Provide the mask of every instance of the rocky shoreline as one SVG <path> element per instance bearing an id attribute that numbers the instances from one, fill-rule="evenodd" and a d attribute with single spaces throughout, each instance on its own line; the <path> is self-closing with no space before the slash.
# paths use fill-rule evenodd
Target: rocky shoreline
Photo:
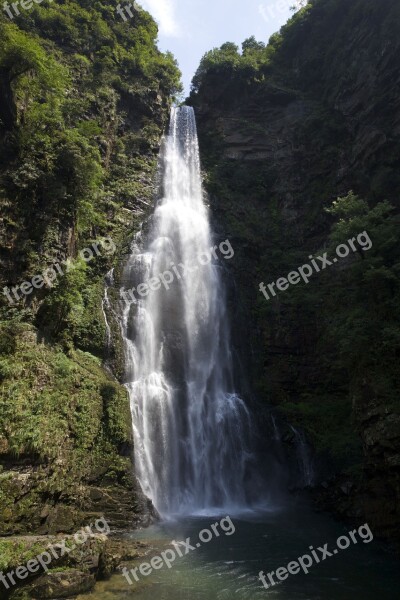
<path id="1" fill-rule="evenodd" d="M 29 577 L 23 581 L 17 580 L 17 584 L 6 590 L 4 585 L 0 584 L 0 598 L 6 600 L 46 600 L 67 599 L 71 600 L 79 595 L 93 590 L 97 581 L 106 579 L 123 567 L 124 563 L 131 562 L 148 554 L 150 547 L 145 542 L 134 540 L 121 533 L 114 533 L 109 536 L 102 534 L 93 534 L 89 536 L 86 542 L 52 563 L 47 573 L 43 571 Z M 8 548 L 9 563 L 3 571 L 3 575 L 15 570 L 51 545 L 56 545 L 64 540 L 67 545 L 73 540 L 73 536 L 15 536 L 7 538 L 1 538 L 0 543 L 4 560 L 4 549 Z"/>

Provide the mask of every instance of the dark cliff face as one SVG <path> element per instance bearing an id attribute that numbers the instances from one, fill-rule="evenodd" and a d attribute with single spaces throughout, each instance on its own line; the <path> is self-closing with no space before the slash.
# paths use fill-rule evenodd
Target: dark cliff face
<path id="1" fill-rule="evenodd" d="M 238 297 L 232 302 L 235 342 L 248 371 L 258 412 L 275 405 L 292 422 L 304 428 L 315 447 L 320 481 L 336 473 L 336 479 L 319 498 L 323 505 L 344 515 L 365 519 L 383 536 L 400 537 L 399 486 L 400 435 L 399 416 L 399 258 L 398 232 L 400 199 L 400 6 L 393 0 L 373 1 L 315 0 L 289 22 L 267 47 L 241 57 L 228 55 L 224 46 L 223 57 L 204 59 L 195 80 L 195 90 L 188 101 L 196 108 L 202 156 L 213 215 L 218 230 L 231 240 L 236 252 L 232 266 Z M 367 229 L 374 246 L 369 252 L 360 252 L 304 282 L 266 300 L 259 290 L 259 282 L 271 283 L 310 261 L 309 256 L 334 251 L 336 245 Z M 338 197 L 348 198 L 330 212 L 326 212 Z"/>

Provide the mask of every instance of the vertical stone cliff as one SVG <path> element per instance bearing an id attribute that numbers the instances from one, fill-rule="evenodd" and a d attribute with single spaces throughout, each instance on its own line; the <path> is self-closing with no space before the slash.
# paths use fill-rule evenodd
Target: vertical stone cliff
<path id="1" fill-rule="evenodd" d="M 196 108 L 204 170 L 215 222 L 223 235 L 229 237 L 237 252 L 232 267 L 238 294 L 231 308 L 234 314 L 236 344 L 248 372 L 260 417 L 274 407 L 288 420 L 304 429 L 316 452 L 320 504 L 345 516 L 367 519 L 378 535 L 398 539 L 400 532 L 399 491 L 400 428 L 399 381 L 399 301 L 400 113 L 400 6 L 393 0 L 373 1 L 313 0 L 265 45 L 253 39 L 245 41 L 242 54 L 230 43 L 207 54 L 200 65 L 189 102 Z M 367 229 L 374 247 L 362 257 L 359 252 L 338 265 L 266 301 L 259 290 L 259 284 L 273 282 L 309 261 L 309 256 L 333 250 L 335 245 Z M 287 445 L 293 445 L 293 433 L 284 434 Z M 270 435 L 265 417 L 265 439 Z M 338 196 L 346 199 L 332 207 Z"/>

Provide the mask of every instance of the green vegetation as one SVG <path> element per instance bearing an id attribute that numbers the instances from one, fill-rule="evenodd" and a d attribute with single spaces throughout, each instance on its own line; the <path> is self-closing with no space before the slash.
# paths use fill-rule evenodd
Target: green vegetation
<path id="1" fill-rule="evenodd" d="M 240 283 L 240 297 L 250 314 L 255 333 L 252 343 L 258 347 L 257 374 L 253 382 L 259 397 L 283 411 L 290 422 L 306 430 L 310 440 L 320 454 L 329 453 L 338 467 L 349 469 L 362 463 L 362 449 L 356 421 L 357 411 L 362 412 L 367 388 L 372 402 L 396 414 L 400 413 L 398 356 L 400 351 L 400 250 L 398 242 L 399 219 L 393 206 L 387 200 L 371 206 L 352 192 L 336 201 L 323 211 L 329 216 L 330 230 L 322 247 L 299 247 L 287 224 L 278 199 L 272 194 L 265 204 L 265 193 L 275 181 L 273 172 L 257 163 L 238 165 L 233 161 L 214 163 L 220 141 L 213 139 L 214 145 L 205 137 L 208 166 L 207 186 L 212 196 L 214 211 L 223 218 L 224 226 L 235 248 L 242 248 L 235 261 L 235 276 Z M 372 247 L 367 253 L 361 249 L 340 264 L 313 277 L 308 285 L 301 283 L 268 302 L 258 291 L 259 282 L 271 283 L 309 261 L 308 255 L 335 254 L 335 247 L 366 231 L 372 241 Z M 318 209 L 308 216 L 310 225 L 317 220 L 323 224 L 327 219 Z M 316 204 L 319 198 L 316 192 L 313 199 Z M 296 347 L 300 338 L 304 347 Z M 306 373 L 312 374 L 311 385 Z M 254 364 L 249 371 L 254 373 Z"/>
<path id="2" fill-rule="evenodd" d="M 173 56 L 161 53 L 156 46 L 157 26 L 148 13 L 139 10 L 130 24 L 119 21 L 112 6 L 106 3 L 66 1 L 55 5 L 46 2 L 24 12 L 11 23 L 3 13 L 0 17 L 0 101 L 2 108 L 0 116 L 0 201 L 4 214 L 0 230 L 5 251 L 13 265 L 13 274 L 0 273 L 0 284 L 15 284 L 40 272 L 50 263 L 75 253 L 101 235 L 110 235 L 121 243 L 127 230 L 127 211 L 152 197 L 151 181 L 155 166 L 155 155 L 167 116 L 171 98 L 181 91 L 180 76 Z M 79 270 L 63 280 L 54 295 L 41 310 L 40 325 L 47 321 L 47 333 L 56 338 L 83 344 L 83 349 L 88 349 L 88 335 L 77 322 L 78 307 L 72 315 L 72 306 L 78 304 L 91 313 L 94 292 L 78 299 L 76 290 L 87 289 L 96 284 L 111 262 L 102 261 L 101 267 L 91 265 L 86 272 Z M 96 331 L 96 353 L 100 352 L 98 340 L 102 333 L 96 323 L 90 323 L 86 315 L 84 321 Z M 33 319 L 38 305 L 28 303 Z M 9 315 L 8 309 L 3 309 L 3 318 Z M 65 290 L 65 298 L 55 298 Z"/>
<path id="3" fill-rule="evenodd" d="M 102 367 L 105 356 L 105 327 L 102 305 L 105 274 L 122 261 L 132 235 L 151 206 L 159 143 L 169 116 L 170 103 L 181 93 L 180 74 L 174 57 L 157 49 L 157 24 L 146 11 L 136 11 L 134 18 L 124 24 L 115 12 L 115 6 L 102 0 L 65 0 L 55 3 L 45 0 L 10 21 L 2 9 L 0 16 L 0 287 L 17 285 L 68 259 L 73 267 L 50 286 L 43 287 L 10 306 L 2 293 L 0 301 L 0 534 L 73 532 L 94 515 L 115 508 L 112 518 L 121 519 L 115 498 L 119 498 L 125 518 L 130 518 L 136 501 L 131 474 L 132 441 L 130 409 L 126 390 Z M 109 235 L 117 246 L 115 255 L 103 252 L 87 264 L 79 258 L 79 251 Z M 113 323 L 113 349 L 118 375 L 122 373 L 123 363 L 117 323 Z M 2 565 L 12 562 L 7 552 Z M 103 504 L 92 501 L 91 494 Z"/>
<path id="4" fill-rule="evenodd" d="M 400 350 L 400 252 L 398 240 L 399 219 L 393 206 L 387 201 L 381 202 L 372 207 L 351 192 L 347 197 L 339 198 L 329 212 L 336 218 L 330 238 L 332 246 L 366 231 L 371 239 L 373 247 L 365 254 L 360 250 L 357 258 L 344 270 L 340 270 L 336 275 L 335 285 L 330 296 L 330 318 L 327 322 L 327 335 L 335 344 L 338 351 L 337 358 L 341 365 L 347 365 L 353 394 L 361 394 L 359 387 L 368 385 L 379 400 L 389 409 L 398 413 L 400 409 L 399 397 L 398 364 L 397 360 Z M 334 309 L 340 305 L 340 310 Z"/>
<path id="5" fill-rule="evenodd" d="M 314 305 L 320 306 L 318 324 L 318 363 L 328 378 L 327 385 L 318 389 L 314 393 L 306 391 L 299 395 L 299 404 L 284 403 L 283 408 L 294 422 L 306 427 L 319 450 L 330 450 L 339 462 L 349 465 L 360 460 L 360 445 L 354 434 L 355 416 L 368 408 L 384 406 L 386 411 L 396 414 L 400 413 L 397 355 L 400 350 L 399 304 L 400 300 L 400 251 L 397 238 L 398 220 L 389 201 L 380 202 L 371 208 L 351 191 L 347 196 L 336 200 L 327 212 L 334 217 L 327 249 L 331 256 L 335 254 L 335 248 L 366 231 L 373 247 L 365 253 L 361 248 L 341 265 L 317 276 L 320 280 L 310 282 L 309 286 L 290 290 L 291 300 L 282 299 L 283 303 L 293 310 L 301 306 L 302 311 L 312 314 Z M 333 388 L 343 389 L 340 395 L 334 394 Z"/>
<path id="6" fill-rule="evenodd" d="M 46 550 L 47 543 L 46 541 L 39 543 L 32 543 L 32 540 L 28 541 L 18 540 L 19 541 L 13 540 L 0 539 L 0 571 L 6 571 L 10 566 L 15 567 L 22 565 L 26 561 L 34 558 Z"/>
<path id="7" fill-rule="evenodd" d="M 260 96 L 263 88 L 274 87 L 280 89 L 322 92 L 327 80 L 332 86 L 332 93 L 339 92 L 338 85 L 347 56 L 348 32 L 357 28 L 362 14 L 372 21 L 384 21 L 384 28 L 387 36 L 395 40 L 400 24 L 399 6 L 391 0 L 383 0 L 384 4 L 377 4 L 375 0 L 356 0 L 344 6 L 343 0 L 309 0 L 297 3 L 292 17 L 281 29 L 270 37 L 267 44 L 252 37 L 243 42 L 241 52 L 236 44 L 229 42 L 224 43 L 220 48 L 214 48 L 203 56 L 192 83 L 191 103 L 195 103 L 198 92 L 207 93 L 215 87 L 215 92 L 236 90 L 238 94 L 246 93 L 250 90 Z M 370 40 L 371 48 L 378 53 L 382 40 L 381 35 Z M 358 73 L 356 61 L 349 66 L 348 79 L 356 78 Z M 312 38 L 312 45 L 308 43 Z"/>
<path id="8" fill-rule="evenodd" d="M 100 361 L 88 353 L 72 350 L 68 356 L 61 349 L 38 342 L 36 330 L 30 324 L 0 323 L 2 342 L 0 361 L 0 401 L 2 409 L 2 418 L 0 424 L 0 455 L 17 458 L 30 457 L 37 466 L 30 480 L 29 494 L 15 502 L 21 494 L 20 485 L 8 471 L 0 475 L 1 528 L 14 530 L 14 519 L 30 519 L 30 523 L 37 523 L 40 518 L 37 502 L 41 496 L 49 498 L 62 495 L 69 505 L 72 497 L 79 498 L 82 494 L 82 482 L 87 481 L 100 467 L 109 472 L 124 470 L 130 461 L 119 457 L 119 451 L 122 446 L 131 444 L 131 426 L 129 406 L 125 389 L 110 379 L 103 370 Z M 79 513 L 75 514 L 75 521 L 79 526 Z M 67 519 L 64 524 L 66 531 L 69 525 Z"/>
<path id="9" fill-rule="evenodd" d="M 16 455 L 36 455 L 43 460 L 52 460 L 71 450 L 75 452 L 93 447 L 105 432 L 111 434 L 110 440 L 117 443 L 130 442 L 130 419 L 126 417 L 122 436 L 120 419 L 121 399 L 126 400 L 126 392 L 116 384 L 111 383 L 101 368 L 101 364 L 90 354 L 79 351 L 68 356 L 58 349 L 37 343 L 35 330 L 27 325 L 1 324 L 1 332 L 10 335 L 12 330 L 16 347 L 13 353 L 2 354 L 1 365 L 2 419 L 0 434 L 7 442 L 9 452 Z M 128 416 L 129 410 L 121 410 L 121 415 Z"/>
<path id="10" fill-rule="evenodd" d="M 258 40 L 253 36 L 243 41 L 241 52 L 236 44 L 229 42 L 224 43 L 220 48 L 215 48 L 204 55 L 192 82 L 192 98 L 205 86 L 210 86 L 214 83 L 218 86 L 222 82 L 237 85 L 249 85 L 253 83 L 260 84 L 278 80 L 274 76 L 274 70 L 275 60 L 280 57 L 277 53 L 292 27 L 296 28 L 296 24 L 307 18 L 307 14 L 311 7 L 317 0 L 310 0 L 307 5 L 304 1 L 297 7 L 293 7 L 293 11 L 300 8 L 286 26 L 282 28 L 281 32 L 273 34 L 270 38 L 268 44 Z"/>
<path id="11" fill-rule="evenodd" d="M 228 81 L 234 78 L 237 84 L 238 80 L 245 82 L 250 82 L 256 80 L 261 80 L 265 78 L 264 68 L 268 65 L 275 51 L 275 47 L 272 42 L 267 46 L 263 43 L 256 40 L 254 36 L 244 41 L 242 45 L 242 53 L 240 53 L 237 45 L 229 42 L 225 43 L 219 48 L 214 49 L 206 53 L 202 59 L 199 67 L 193 79 L 192 85 L 192 89 L 194 93 L 198 92 L 201 87 L 206 83 L 211 85 L 213 81 L 219 82 L 223 79 Z"/>

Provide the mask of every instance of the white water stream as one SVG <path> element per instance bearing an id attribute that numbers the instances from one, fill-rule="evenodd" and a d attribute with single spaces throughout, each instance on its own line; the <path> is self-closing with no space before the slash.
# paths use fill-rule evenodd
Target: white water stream
<path id="1" fill-rule="evenodd" d="M 199 151 L 194 110 L 188 107 L 172 109 L 170 128 L 162 159 L 162 195 L 147 229 L 138 235 L 123 275 L 123 314 L 122 325 L 126 349 L 127 388 L 130 394 L 135 448 L 136 472 L 144 492 L 162 515 L 193 513 L 217 509 L 239 509 L 246 505 L 245 481 L 247 465 L 249 460 L 250 418 L 247 408 L 234 389 L 230 340 L 224 287 L 221 280 L 221 260 L 210 254 L 213 242 L 201 181 Z M 148 282 L 147 294 L 137 292 L 138 284 Z"/>

